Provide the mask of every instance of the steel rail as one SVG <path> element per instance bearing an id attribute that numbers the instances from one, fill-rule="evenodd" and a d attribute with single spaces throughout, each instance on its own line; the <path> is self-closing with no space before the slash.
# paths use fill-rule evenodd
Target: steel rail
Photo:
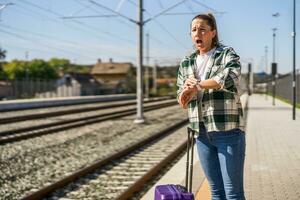
<path id="1" fill-rule="evenodd" d="M 67 176 L 53 183 L 46 186 L 39 190 L 25 196 L 20 199 L 23 200 L 28 200 L 37 199 L 35 200 L 41 199 L 45 197 L 56 190 L 61 188 L 74 181 L 86 175 L 91 173 L 97 169 L 101 168 L 108 164 L 113 160 L 119 159 L 144 146 L 154 141 L 155 140 L 172 133 L 173 132 L 187 124 L 188 119 L 184 119 L 184 120 L 153 135 L 142 141 L 137 142 L 129 147 L 123 149 L 112 155 L 108 156 L 101 160 L 97 161 L 86 167 L 76 171 L 70 175 Z M 153 175 L 159 167 L 154 167 L 149 171 L 147 176 Z M 164 160 L 159 164 L 161 168 L 163 163 L 165 164 L 170 161 Z M 173 157 L 177 152 L 178 155 L 178 147 L 175 152 L 172 153 L 172 156 L 168 156 L 169 158 Z M 126 196 L 127 195 L 133 192 L 126 192 Z M 182 147 L 183 143 L 179 146 Z"/>
<path id="2" fill-rule="evenodd" d="M 100 103 L 113 102 L 131 100 L 135 100 L 135 97 L 128 97 L 118 98 L 114 99 L 114 97 L 108 97 L 108 98 L 104 100 L 102 99 L 91 99 L 73 102 L 72 103 L 67 101 L 69 99 L 63 100 L 60 101 L 65 101 L 65 103 L 56 105 L 54 104 L 42 105 L 38 105 L 26 107 L 17 108 L 13 108 L 3 109 L 5 110 L 0 109 L 0 113 L 5 112 L 10 112 L 28 110 L 39 109 L 44 108 L 61 107 L 74 105 L 93 104 Z"/>
<path id="3" fill-rule="evenodd" d="M 61 122 L 57 122 L 51 123 L 35 126 L 0 132 L 0 145 L 2 144 L 19 141 L 20 140 L 36 137 L 43 135 L 52 133 L 82 126 L 112 119 L 114 119 L 130 115 L 136 114 L 136 108 L 132 109 L 128 109 L 117 112 L 90 116 L 89 117 L 67 120 Z M 170 102 L 166 103 L 157 105 L 153 105 L 145 107 L 145 111 L 149 111 L 170 106 L 176 105 L 178 102 Z M 25 132 L 34 131 L 39 130 L 38 132 L 24 133 Z M 48 128 L 47 130 L 40 130 L 41 129 L 45 129 Z"/>
<path id="4" fill-rule="evenodd" d="M 141 190 L 147 182 L 148 181 L 152 179 L 155 176 L 165 167 L 176 158 L 179 154 L 185 150 L 187 143 L 187 139 L 185 139 L 174 151 L 156 165 L 150 169 L 150 170 L 134 183 L 125 191 L 116 198 L 116 200 L 121 200 L 130 199 L 133 195 L 135 193 Z"/>
<path id="5" fill-rule="evenodd" d="M 58 116 L 71 114 L 78 113 L 88 112 L 92 111 L 108 109 L 125 106 L 135 105 L 136 104 L 135 100 L 134 102 L 121 103 L 112 105 L 104 105 L 96 106 L 85 108 L 80 108 L 68 110 L 55 111 L 51 112 L 34 114 L 25 115 L 15 116 L 4 118 L 0 118 L 0 125 L 14 123 L 19 122 L 36 119 L 39 119 L 47 117 L 54 117 Z M 165 100 L 167 100 L 167 98 L 165 98 L 163 99 L 145 100 L 144 103 L 150 103 Z"/>

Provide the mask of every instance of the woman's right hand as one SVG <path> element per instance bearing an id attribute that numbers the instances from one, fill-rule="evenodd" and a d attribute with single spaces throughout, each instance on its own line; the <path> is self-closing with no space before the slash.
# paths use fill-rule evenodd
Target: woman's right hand
<path id="1" fill-rule="evenodd" d="M 188 104 L 194 97 L 197 93 L 197 92 L 198 91 L 193 88 L 185 88 L 181 93 L 181 95 L 179 97 L 179 103 L 182 108 L 186 109 Z"/>

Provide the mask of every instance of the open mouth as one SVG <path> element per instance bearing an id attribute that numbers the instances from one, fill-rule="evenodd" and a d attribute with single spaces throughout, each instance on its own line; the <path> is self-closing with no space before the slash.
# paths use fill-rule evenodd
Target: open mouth
<path id="1" fill-rule="evenodd" d="M 196 42 L 196 44 L 200 45 L 201 44 L 204 42 L 200 39 L 197 39 Z"/>

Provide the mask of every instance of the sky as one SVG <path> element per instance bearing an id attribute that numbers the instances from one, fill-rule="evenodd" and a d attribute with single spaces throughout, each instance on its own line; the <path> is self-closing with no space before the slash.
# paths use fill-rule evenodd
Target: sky
<path id="1" fill-rule="evenodd" d="M 9 3 L 13 3 L 0 11 L 0 47 L 7 51 L 6 62 L 14 59 L 29 60 L 38 58 L 47 60 L 53 57 L 69 59 L 72 63 L 81 64 L 95 64 L 99 58 L 104 62 L 108 62 L 110 57 L 116 62 L 131 62 L 136 64 L 138 43 L 137 30 L 138 26 L 133 22 L 137 20 L 138 6 L 138 0 L 0 0 L 0 6 Z M 219 38 L 223 44 L 233 47 L 241 59 L 243 73 L 247 71 L 247 63 L 252 62 L 254 72 L 270 71 L 270 64 L 273 60 L 273 28 L 277 28 L 275 40 L 275 60 L 278 64 L 278 73 L 288 73 L 292 71 L 293 42 L 291 34 L 293 30 L 293 0 L 201 0 L 144 0 L 144 21 L 160 13 L 164 13 L 148 21 L 144 26 L 144 57 L 149 57 L 149 64 L 168 65 L 178 64 L 182 58 L 194 50 L 189 33 L 191 19 L 197 14 L 211 12 L 216 16 Z M 300 68 L 299 32 L 300 28 L 300 1 L 296 0 L 296 26 L 297 37 L 296 42 L 296 69 Z M 146 33 L 149 33 L 149 47 L 147 44 Z M 271 16 L 276 13 L 280 13 L 278 17 Z M 148 63 L 147 59 L 144 59 L 144 64 Z"/>

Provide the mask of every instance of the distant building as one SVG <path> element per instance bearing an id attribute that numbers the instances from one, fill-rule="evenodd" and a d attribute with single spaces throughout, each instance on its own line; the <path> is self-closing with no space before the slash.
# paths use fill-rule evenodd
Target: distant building
<path id="1" fill-rule="evenodd" d="M 0 100 L 6 98 L 10 96 L 12 92 L 12 88 L 11 83 L 6 81 L 1 81 L 0 79 Z"/>
<path id="2" fill-rule="evenodd" d="M 128 92 L 129 88 L 133 79 L 135 82 L 133 64 L 128 62 L 121 63 L 119 62 L 115 62 L 111 59 L 107 62 L 102 62 L 100 58 L 97 63 L 94 66 L 91 71 L 91 73 L 95 80 L 101 84 L 102 86 L 106 88 L 108 94 L 109 93 L 121 93 Z"/>
<path id="3" fill-rule="evenodd" d="M 175 78 L 158 78 L 156 81 L 158 87 L 165 85 L 166 86 L 173 87 L 176 83 L 177 79 Z"/>
<path id="4" fill-rule="evenodd" d="M 57 90 L 60 95 L 58 96 L 78 96 L 95 95 L 102 94 L 102 88 L 101 84 L 96 81 L 95 80 L 91 74 L 75 73 L 66 73 L 68 74 L 64 74 L 61 78 L 57 80 Z"/>

